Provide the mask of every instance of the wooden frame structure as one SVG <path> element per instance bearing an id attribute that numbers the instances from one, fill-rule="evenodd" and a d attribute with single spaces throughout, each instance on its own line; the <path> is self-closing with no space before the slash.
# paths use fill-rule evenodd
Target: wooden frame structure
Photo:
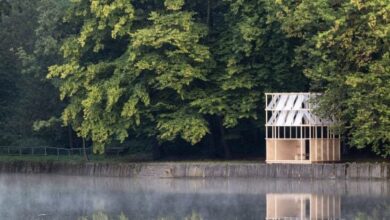
<path id="1" fill-rule="evenodd" d="M 341 219 L 341 200 L 340 196 L 336 195 L 308 194 L 266 194 L 266 220 L 287 219 L 299 219 L 303 220 L 310 219 Z"/>
<path id="2" fill-rule="evenodd" d="M 320 94 L 304 93 L 266 93 L 265 96 L 266 109 L 265 107 L 266 119 L 266 163 L 307 163 L 332 162 L 340 160 L 340 140 L 339 135 L 334 131 L 333 126 L 335 121 L 331 119 L 323 119 L 316 116 L 312 111 L 315 107 L 310 100 Z"/>

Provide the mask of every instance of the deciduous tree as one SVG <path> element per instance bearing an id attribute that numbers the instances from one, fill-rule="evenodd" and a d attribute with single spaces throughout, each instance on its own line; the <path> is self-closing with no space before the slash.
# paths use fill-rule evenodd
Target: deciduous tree
<path id="1" fill-rule="evenodd" d="M 183 0 L 167 0 L 163 2 L 146 1 L 134 4 L 127 0 L 103 1 L 83 1 L 76 1 L 68 19 L 81 19 L 82 26 L 79 34 L 69 37 L 63 45 L 62 49 L 66 63 L 50 67 L 49 78 L 61 78 L 60 90 L 62 99 L 70 100 L 63 113 L 64 123 L 72 123 L 78 133 L 83 137 L 90 137 L 94 142 L 96 152 L 103 152 L 104 145 L 115 139 L 122 141 L 127 138 L 131 130 L 136 130 L 138 134 L 144 132 L 151 136 L 157 137 L 161 141 L 172 140 L 179 136 L 191 143 L 197 143 L 208 131 L 207 122 L 203 119 L 202 115 L 188 105 L 189 88 L 196 86 L 197 82 L 207 80 L 207 65 L 211 60 L 208 48 L 201 43 L 202 38 L 208 33 L 205 26 L 195 20 L 193 12 L 185 10 Z"/>
<path id="2" fill-rule="evenodd" d="M 283 23 L 282 29 L 292 38 L 298 39 L 300 43 L 296 50 L 296 63 L 304 67 L 305 74 L 312 80 L 312 89 L 325 93 L 319 101 L 320 107 L 319 112 L 325 115 L 332 114 L 341 120 L 340 126 L 347 136 L 351 146 L 358 148 L 370 147 L 374 152 L 385 157 L 390 156 L 390 67 L 389 59 L 390 43 L 389 39 L 390 33 L 390 1 L 386 0 L 360 1 L 334 1 L 316 0 L 299 2 L 283 1 L 278 1 L 275 17 Z"/>

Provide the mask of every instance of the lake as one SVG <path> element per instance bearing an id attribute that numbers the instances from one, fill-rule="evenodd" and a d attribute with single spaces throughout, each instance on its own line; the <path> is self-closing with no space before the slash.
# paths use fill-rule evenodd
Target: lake
<path id="1" fill-rule="evenodd" d="M 0 174 L 0 219 L 77 219 L 84 220 L 91 219 L 95 220 L 118 219 L 152 219 L 161 220 L 186 219 L 190 220 L 213 219 L 362 219 L 390 219 L 390 181 L 318 180 L 265 179 L 187 179 L 119 178 L 41 175 Z"/>

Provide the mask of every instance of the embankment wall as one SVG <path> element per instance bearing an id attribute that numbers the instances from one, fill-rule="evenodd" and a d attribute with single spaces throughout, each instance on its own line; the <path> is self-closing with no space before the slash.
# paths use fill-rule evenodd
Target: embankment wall
<path id="1" fill-rule="evenodd" d="M 85 163 L 75 162 L 56 162 L 58 161 L 46 162 L 14 161 L 16 162 L 0 162 L 0 173 L 38 173 L 68 175 L 85 176 L 127 177 L 143 177 L 166 178 L 221 178 L 234 177 L 277 178 L 298 178 L 321 179 L 390 179 L 390 163 L 346 163 L 324 164 L 270 164 L 251 162 L 160 162 L 124 163 L 97 163 L 89 162 Z"/>

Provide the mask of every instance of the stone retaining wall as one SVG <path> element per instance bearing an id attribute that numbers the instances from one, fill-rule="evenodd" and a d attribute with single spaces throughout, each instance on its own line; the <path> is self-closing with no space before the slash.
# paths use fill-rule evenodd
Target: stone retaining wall
<path id="1" fill-rule="evenodd" d="M 18 161 L 16 162 L 0 162 L 0 173 L 48 173 L 66 175 L 89 176 L 126 177 L 143 177 L 166 178 L 202 178 L 225 177 L 249 177 L 290 178 L 332 179 L 390 179 L 390 163 L 348 163 L 326 164 L 268 164 L 260 163 L 222 162 L 176 162 L 170 163 L 166 162 L 162 163 L 81 163 L 59 162 L 36 162 Z"/>

